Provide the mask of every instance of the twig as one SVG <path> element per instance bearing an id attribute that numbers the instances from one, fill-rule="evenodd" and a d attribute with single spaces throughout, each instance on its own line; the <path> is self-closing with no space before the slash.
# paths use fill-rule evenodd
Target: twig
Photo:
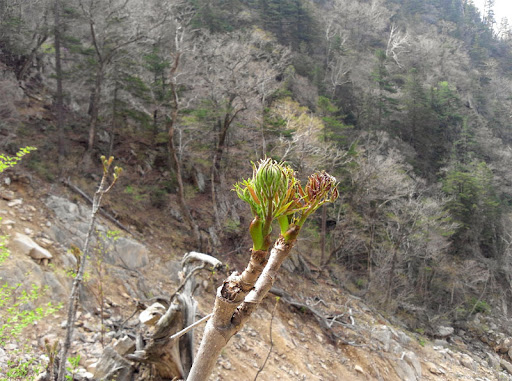
<path id="1" fill-rule="evenodd" d="M 311 305 L 313 307 L 321 303 L 322 304 L 326 307 L 328 307 L 327 303 L 322 299 L 318 299 L 316 302 Z"/>
<path id="2" fill-rule="evenodd" d="M 283 298 L 286 303 L 302 311 L 308 311 L 316 318 L 325 334 L 329 337 L 331 341 L 335 342 L 339 337 L 332 329 L 327 322 L 327 318 L 321 313 L 312 307 L 306 304 L 297 301 L 293 299 L 283 290 L 273 287 L 272 287 L 270 291 L 272 293 Z"/>
<path id="3" fill-rule="evenodd" d="M 137 303 L 136 308 L 132 314 L 121 323 L 119 330 L 121 331 L 123 330 L 125 325 L 130 319 L 134 317 L 137 312 L 143 309 L 141 304 L 138 301 Z"/>
<path id="4" fill-rule="evenodd" d="M 99 212 L 101 214 L 119 227 L 128 233 L 132 235 L 133 235 L 133 233 L 113 216 L 109 213 L 105 211 L 102 207 L 100 207 Z M 91 203 L 92 205 L 93 201 L 90 196 L 86 194 L 86 193 L 76 186 L 72 184 L 69 179 L 63 179 L 62 182 L 72 190 L 79 194 L 80 195 L 90 203 Z"/>
<path id="5" fill-rule="evenodd" d="M 201 319 L 192 324 L 180 331 L 171 336 L 170 335 L 169 341 L 173 341 L 179 338 L 184 335 L 197 326 L 205 322 L 213 316 L 212 312 Z"/>
<path id="6" fill-rule="evenodd" d="M 176 290 L 171 296 L 169 299 L 170 303 L 171 302 L 177 294 L 181 291 L 186 284 L 189 279 L 197 272 L 205 268 L 206 268 L 206 262 L 201 265 L 196 267 L 189 272 L 185 278 L 181 283 Z"/>
<path id="7" fill-rule="evenodd" d="M 255 376 L 254 381 L 256 381 L 259 375 L 263 370 L 265 367 L 268 360 L 273 349 L 273 342 L 272 329 L 273 321 L 280 297 L 276 295 L 276 302 L 271 316 L 269 332 L 270 340 L 270 347 L 264 362 L 260 368 L 259 369 Z"/>

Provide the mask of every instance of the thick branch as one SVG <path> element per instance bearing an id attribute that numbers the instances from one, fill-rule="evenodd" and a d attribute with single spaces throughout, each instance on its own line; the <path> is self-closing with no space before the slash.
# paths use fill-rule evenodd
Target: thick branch
<path id="1" fill-rule="evenodd" d="M 251 259 L 247 267 L 241 275 L 234 273 L 218 288 L 212 317 L 207 324 L 200 347 L 189 376 L 189 381 L 206 381 L 211 373 L 222 348 L 226 345 L 231 337 L 240 330 L 269 291 L 277 276 L 277 272 L 284 260 L 288 257 L 295 242 L 294 238 L 287 242 L 280 236 L 272 249 L 267 263 L 266 260 L 266 252 L 260 251 L 252 252 Z M 299 227 L 292 227 L 298 231 Z"/>

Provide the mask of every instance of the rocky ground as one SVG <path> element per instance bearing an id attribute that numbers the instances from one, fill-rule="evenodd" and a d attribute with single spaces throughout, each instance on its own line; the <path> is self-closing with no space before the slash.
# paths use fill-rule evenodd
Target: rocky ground
<path id="1" fill-rule="evenodd" d="M 268 356 L 268 361 L 257 377 L 261 380 L 512 380 L 512 333 L 508 329 L 508 321 L 497 321 L 489 315 L 478 314 L 457 328 L 440 326 L 433 336 L 425 337 L 421 329 L 410 333 L 396 320 L 391 321 L 367 305 L 362 300 L 331 284 L 310 282 L 288 270 L 283 270 L 283 275 L 276 285 L 307 308 L 295 308 L 285 297 L 278 300 L 271 294 L 245 328 L 232 339 L 219 358 L 212 380 L 253 380 Z M 98 264 L 90 266 L 71 353 L 82 355 L 75 379 L 93 379 L 105 344 L 113 345 L 122 354 L 132 343 L 116 333 L 120 325 L 129 326 L 138 322 L 137 302 L 148 304 L 160 295 L 170 295 L 178 283 L 177 276 L 182 252 L 177 252 L 172 244 L 155 238 L 147 239 L 121 232 L 119 238 L 99 239 L 97 255 L 103 258 L 101 270 L 102 276 L 98 276 Z M 27 176 L 16 180 L 6 177 L 0 193 L 1 235 L 7 235 L 11 255 L 0 267 L 0 279 L 11 284 L 21 284 L 20 289 L 35 284 L 49 287 L 39 302 L 65 303 L 71 284 L 69 273 L 76 264 L 76 259 L 68 250 L 72 245 L 82 247 L 90 213 L 89 205 L 64 187 L 52 186 Z M 57 313 L 27 329 L 22 338 L 8 343 L 0 351 L 0 374 L 4 377 L 9 361 L 24 356 L 44 365 L 47 358 L 42 348 L 46 340 L 53 342 L 63 337 L 65 325 L 64 308 Z M 226 274 L 203 273 L 197 294 L 200 315 L 209 314 L 213 302 L 214 290 Z M 120 229 L 101 217 L 96 228 L 100 235 L 106 237 L 109 231 Z M 106 330 L 102 334 L 98 293 L 100 278 L 105 292 L 103 317 Z M 201 326 L 196 332 L 197 340 L 201 337 Z"/>

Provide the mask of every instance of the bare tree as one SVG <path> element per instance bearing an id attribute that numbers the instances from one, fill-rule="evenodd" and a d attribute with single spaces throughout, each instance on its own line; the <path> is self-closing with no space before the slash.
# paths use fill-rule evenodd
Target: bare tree
<path id="1" fill-rule="evenodd" d="M 221 181 L 223 168 L 221 164 L 227 143 L 228 135 L 231 131 L 233 123 L 237 120 L 246 123 L 265 106 L 265 96 L 271 91 L 275 91 L 281 84 L 276 78 L 282 75 L 289 62 L 289 49 L 274 48 L 271 54 L 265 49 L 268 43 L 260 30 L 251 30 L 223 36 L 210 35 L 203 43 L 199 55 L 203 66 L 201 70 L 204 74 L 204 85 L 196 88 L 195 92 L 206 92 L 213 128 L 214 142 L 210 174 L 212 199 L 216 226 L 220 227 L 222 218 L 218 209 L 218 200 L 217 183 L 222 188 Z"/>
<path id="2" fill-rule="evenodd" d="M 95 0 L 79 0 L 79 5 L 83 15 L 87 21 L 89 29 L 90 44 L 94 52 L 93 83 L 91 90 L 89 106 L 89 127 L 86 157 L 90 157 L 91 152 L 94 147 L 103 88 L 107 69 L 123 49 L 144 38 L 145 34 L 134 20 L 134 13 L 137 9 L 129 5 L 130 0 L 103 2 Z"/>
<path id="3" fill-rule="evenodd" d="M 103 196 L 113 187 L 121 172 L 121 168 L 115 167 L 113 172 L 114 180 L 108 185 L 108 180 L 111 170 L 110 168 L 114 158 L 112 156 L 108 159 L 102 156 L 103 171 L 103 175 L 99 186 L 94 196 L 90 220 L 83 249 L 81 255 L 79 255 L 80 260 L 78 264 L 78 270 L 73 282 L 72 287 L 68 301 L 68 311 L 67 318 L 66 335 L 60 355 L 60 363 L 58 373 L 57 381 L 63 381 L 65 376 L 67 355 L 70 347 L 73 334 L 78 303 L 79 291 L 82 285 L 87 260 L 90 253 L 90 246 L 94 231 L 94 227 L 97 214 L 100 207 Z"/>
<path id="4" fill-rule="evenodd" d="M 193 32 L 188 26 L 194 14 L 194 10 L 186 7 L 177 12 L 174 18 L 174 44 L 171 53 L 171 66 L 169 71 L 170 107 L 170 113 L 167 120 L 168 143 L 169 159 L 170 165 L 174 172 L 178 183 L 178 202 L 183 217 L 192 230 L 197 247 L 201 250 L 202 244 L 201 236 L 198 225 L 192 216 L 185 199 L 185 191 L 182 172 L 183 168 L 179 147 L 176 142 L 177 141 L 176 132 L 179 132 L 178 127 L 181 109 L 183 104 L 179 94 L 179 78 L 183 74 L 183 56 L 193 47 L 185 45 Z"/>
<path id="5" fill-rule="evenodd" d="M 388 40 L 386 50 L 386 57 L 391 57 L 400 68 L 402 68 L 402 65 L 399 60 L 401 54 L 409 52 L 407 50 L 409 43 L 409 37 L 407 32 L 403 32 L 392 22 L 391 26 Z"/>

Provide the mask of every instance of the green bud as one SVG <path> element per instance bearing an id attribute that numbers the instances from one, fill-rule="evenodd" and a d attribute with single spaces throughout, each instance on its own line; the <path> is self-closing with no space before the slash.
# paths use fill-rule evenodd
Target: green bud
<path id="1" fill-rule="evenodd" d="M 261 250 L 263 247 L 264 243 L 264 239 L 262 230 L 263 224 L 262 220 L 257 216 L 256 216 L 251 223 L 250 226 L 249 230 L 251 237 L 253 241 L 253 250 Z"/>

